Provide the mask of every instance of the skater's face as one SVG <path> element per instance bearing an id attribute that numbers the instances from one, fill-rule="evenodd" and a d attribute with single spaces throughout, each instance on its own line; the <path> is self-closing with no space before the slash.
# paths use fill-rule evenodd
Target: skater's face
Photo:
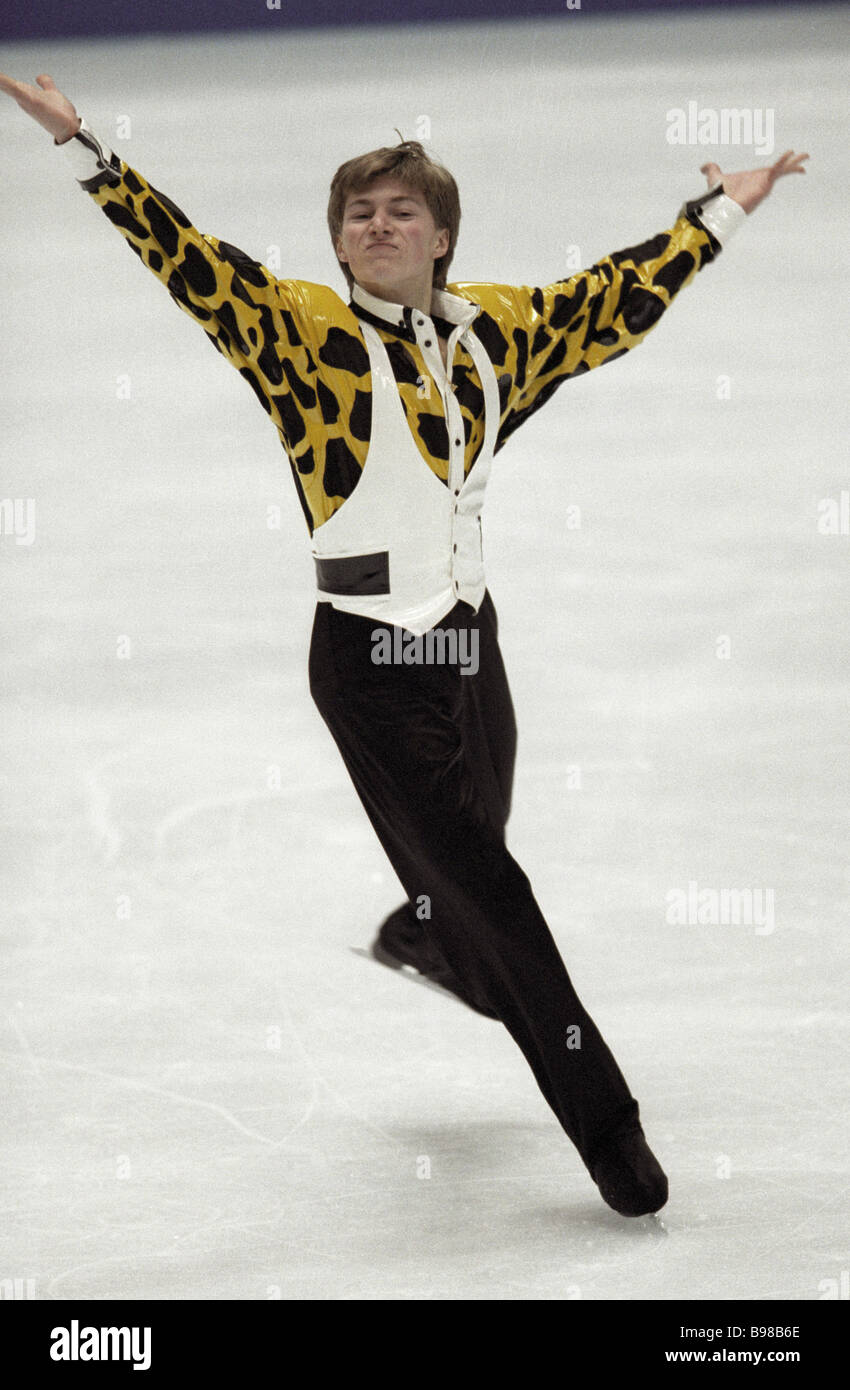
<path id="1" fill-rule="evenodd" d="M 422 194 L 393 177 L 383 176 L 359 191 L 351 193 L 347 199 L 337 249 L 340 259 L 348 263 L 354 279 L 370 293 L 396 303 L 420 304 L 424 296 L 429 311 L 434 264 L 449 248 L 449 230 L 437 228 Z"/>

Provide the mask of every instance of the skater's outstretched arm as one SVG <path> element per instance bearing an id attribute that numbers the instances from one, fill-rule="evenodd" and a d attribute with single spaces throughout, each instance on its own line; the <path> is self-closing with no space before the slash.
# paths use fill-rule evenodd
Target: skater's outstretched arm
<path id="1" fill-rule="evenodd" d="M 800 164 L 809 157 L 788 151 L 769 168 L 725 176 L 713 162 L 701 167 L 711 187 L 706 193 L 684 204 L 673 226 L 646 241 L 614 253 L 569 278 L 539 287 L 466 283 L 449 287 L 481 303 L 502 343 L 500 363 L 504 386 L 497 450 L 528 417 L 541 407 L 564 381 L 617 359 L 641 343 L 683 288 L 715 257 L 749 214 L 766 197 L 778 176 L 803 170 Z M 487 332 L 487 320 L 477 319 L 476 330 Z"/>
<path id="2" fill-rule="evenodd" d="M 54 136 L 54 142 L 69 159 L 78 180 L 142 261 L 161 280 L 180 309 L 200 324 L 215 347 L 246 377 L 270 414 L 269 393 L 284 380 L 280 359 L 286 353 L 272 320 L 272 309 L 297 311 L 297 282 L 277 280 L 265 267 L 235 247 L 215 237 L 201 234 L 171 199 L 147 182 L 145 178 L 102 144 L 47 74 L 39 75 L 36 87 L 0 73 L 0 88 L 14 98 L 20 107 Z"/>

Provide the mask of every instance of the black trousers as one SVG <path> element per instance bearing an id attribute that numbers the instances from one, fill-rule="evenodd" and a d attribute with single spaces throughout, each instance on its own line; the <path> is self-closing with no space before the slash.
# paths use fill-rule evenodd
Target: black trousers
<path id="1" fill-rule="evenodd" d="M 477 672 L 464 674 L 460 663 L 377 664 L 373 632 L 397 633 L 370 618 L 344 613 L 327 602 L 317 603 L 309 658 L 310 692 L 339 749 L 363 805 L 411 903 L 418 904 L 430 954 L 444 959 L 474 997 L 488 1002 L 524 1053 L 542 1092 L 590 1172 L 601 1149 L 621 1134 L 640 1125 L 638 1104 L 596 1026 L 578 998 L 526 876 L 505 845 L 505 827 L 510 808 L 516 745 L 515 716 L 498 641 L 497 614 L 488 590 L 478 613 L 461 600 L 437 626 L 445 631 L 467 629 L 457 648 L 468 665 L 477 639 Z"/>

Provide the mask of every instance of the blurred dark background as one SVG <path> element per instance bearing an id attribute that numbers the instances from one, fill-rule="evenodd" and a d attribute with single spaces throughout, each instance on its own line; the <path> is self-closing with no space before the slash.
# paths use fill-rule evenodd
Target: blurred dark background
<path id="1" fill-rule="evenodd" d="M 77 7 L 64 0 L 31 0 L 28 4 L 6 8 L 0 16 L 0 38 L 7 40 L 249 30 L 409 23 L 478 19 L 485 20 L 525 20 L 537 16 L 554 16 L 571 9 L 587 17 L 638 11 L 677 11 L 701 9 L 763 9 L 784 4 L 801 6 L 801 0 L 579 0 L 500 0 L 137 0 L 117 5 L 114 0 L 87 0 Z"/>

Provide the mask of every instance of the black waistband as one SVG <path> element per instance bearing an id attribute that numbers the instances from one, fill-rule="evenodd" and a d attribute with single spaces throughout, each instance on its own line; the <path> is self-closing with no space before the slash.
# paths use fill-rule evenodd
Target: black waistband
<path id="1" fill-rule="evenodd" d="M 317 579 L 318 591 L 342 595 L 390 595 L 389 564 L 389 551 L 383 551 L 370 554 L 333 558 L 314 556 Z"/>

